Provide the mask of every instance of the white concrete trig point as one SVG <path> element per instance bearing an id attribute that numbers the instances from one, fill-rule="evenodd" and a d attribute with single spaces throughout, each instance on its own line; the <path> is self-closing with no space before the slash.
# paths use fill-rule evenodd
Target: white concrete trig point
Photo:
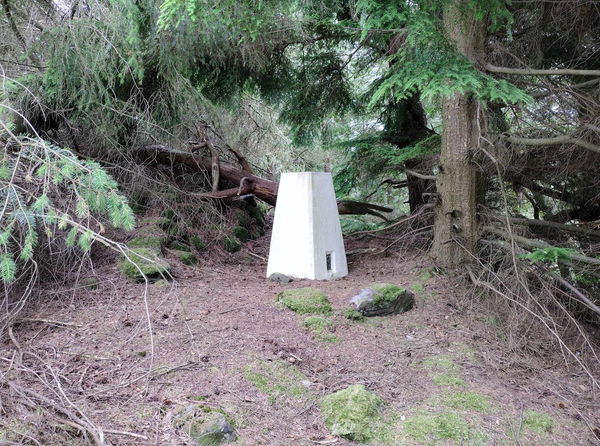
<path id="1" fill-rule="evenodd" d="M 348 274 L 346 258 L 332 178 L 331 174 L 326 172 L 303 172 L 299 173 L 282 173 L 279 186 L 267 270 L 267 277 L 276 272 L 290 277 L 317 280 L 329 280 L 343 277 Z"/>

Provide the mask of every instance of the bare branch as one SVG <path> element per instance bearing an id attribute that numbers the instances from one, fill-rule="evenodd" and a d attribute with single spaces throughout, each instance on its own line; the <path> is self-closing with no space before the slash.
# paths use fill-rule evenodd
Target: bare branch
<path id="1" fill-rule="evenodd" d="M 580 139 L 567 135 L 561 135 L 556 137 L 540 138 L 524 138 L 516 136 L 509 136 L 506 140 L 512 143 L 518 144 L 535 146 L 558 145 L 571 144 L 576 145 L 596 153 L 600 153 L 600 146 L 595 145 Z"/>
<path id="2" fill-rule="evenodd" d="M 494 73 L 521 75 L 562 75 L 585 76 L 596 76 L 600 77 L 600 70 L 589 70 L 567 69 L 535 69 L 525 68 L 527 69 L 504 67 L 496 66 L 491 64 L 487 64 L 483 67 L 488 71 Z"/>

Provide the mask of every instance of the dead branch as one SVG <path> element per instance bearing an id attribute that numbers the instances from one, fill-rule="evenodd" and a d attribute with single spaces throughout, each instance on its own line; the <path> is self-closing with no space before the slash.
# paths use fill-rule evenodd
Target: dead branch
<path id="1" fill-rule="evenodd" d="M 565 231 L 591 238 L 596 238 L 600 239 L 600 231 L 594 230 L 571 224 L 565 224 L 543 220 L 520 218 L 510 217 L 509 220 L 511 223 L 532 226 L 548 227 L 549 228 Z M 495 214 L 491 216 L 502 221 L 506 221 L 506 217 L 498 214 Z"/>
<path id="2" fill-rule="evenodd" d="M 560 135 L 555 137 L 541 138 L 525 138 L 514 136 L 510 136 L 506 138 L 507 141 L 516 144 L 535 146 L 562 145 L 569 144 L 576 145 L 596 153 L 600 153 L 600 146 L 595 145 L 583 140 L 567 135 Z"/>
<path id="3" fill-rule="evenodd" d="M 523 75 L 527 76 L 532 75 L 540 75 L 544 76 L 551 75 L 560 75 L 583 76 L 593 76 L 600 77 L 600 70 L 591 70 L 569 69 L 535 69 L 525 68 L 525 69 L 505 67 L 496 66 L 488 63 L 483 67 L 488 71 L 494 73 L 506 74 Z"/>
<path id="4" fill-rule="evenodd" d="M 507 240 L 512 240 L 517 244 L 529 248 L 542 249 L 553 247 L 548 243 L 540 240 L 530 239 L 510 233 L 497 227 L 489 226 L 485 226 L 481 229 L 485 232 L 497 235 Z M 574 253 L 569 256 L 573 261 L 596 266 L 600 266 L 600 259 L 585 256 L 578 253 Z"/>

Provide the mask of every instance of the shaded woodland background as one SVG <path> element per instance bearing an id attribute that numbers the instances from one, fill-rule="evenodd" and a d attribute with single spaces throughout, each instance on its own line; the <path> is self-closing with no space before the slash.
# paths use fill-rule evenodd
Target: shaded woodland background
<path id="1" fill-rule="evenodd" d="M 127 256 L 118 235 L 135 227 L 137 220 L 160 214 L 172 220 L 174 237 L 206 236 L 204 229 L 213 225 L 227 231 L 241 202 L 264 215 L 273 203 L 280 171 L 332 170 L 339 200 L 346 200 L 347 214 L 373 214 L 342 218 L 346 233 L 378 229 L 394 223 L 404 230 L 403 244 L 427 249 L 441 272 L 451 274 L 489 295 L 513 331 L 512 346 L 533 355 L 548 341 L 563 352 L 566 363 L 584 370 L 597 388 L 600 330 L 600 4 L 593 1 L 418 0 L 409 2 L 361 0 L 239 2 L 231 0 L 0 0 L 0 203 L 0 273 L 2 292 L 1 336 L 10 336 L 11 327 L 32 299 L 44 299 L 44 290 L 73 283 L 91 265 L 89 255 L 99 243 Z"/>

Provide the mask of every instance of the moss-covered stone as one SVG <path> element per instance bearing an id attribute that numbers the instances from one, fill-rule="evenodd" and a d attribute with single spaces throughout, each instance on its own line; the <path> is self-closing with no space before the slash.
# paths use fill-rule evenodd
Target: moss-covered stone
<path id="1" fill-rule="evenodd" d="M 327 396 L 322 400 L 321 409 L 325 423 L 331 433 L 349 440 L 366 443 L 375 438 L 376 434 L 376 428 L 381 422 L 381 415 L 380 411 L 385 402 L 379 396 L 367 390 L 361 385 L 353 385 L 345 389 Z"/>
<path id="2" fill-rule="evenodd" d="M 236 238 L 229 236 L 225 236 L 222 241 L 224 249 L 228 252 L 233 253 L 238 252 L 241 248 L 241 244 Z"/>
<path id="3" fill-rule="evenodd" d="M 362 289 L 360 293 L 352 298 L 351 302 L 355 304 L 357 310 L 367 317 L 382 316 L 403 313 L 411 309 L 414 305 L 414 295 L 410 292 L 396 285 L 388 283 L 373 283 L 368 288 Z"/>
<path id="4" fill-rule="evenodd" d="M 148 248 L 159 252 L 161 248 L 164 243 L 164 237 L 155 235 L 138 235 L 138 236 L 129 241 L 126 245 L 130 248 Z"/>
<path id="5" fill-rule="evenodd" d="M 236 238 L 242 242 L 245 242 L 249 240 L 250 236 L 249 230 L 241 226 L 235 226 L 232 231 Z"/>
<path id="6" fill-rule="evenodd" d="M 135 280 L 143 280 L 144 276 L 151 278 L 157 278 L 164 275 L 168 275 L 170 267 L 169 263 L 163 258 L 159 256 L 155 250 L 148 248 L 132 248 L 127 253 L 129 259 L 125 258 L 121 261 L 120 267 L 122 272 L 128 277 Z"/>
<path id="7" fill-rule="evenodd" d="M 194 235 L 190 237 L 189 236 L 189 241 L 192 247 L 196 249 L 198 251 L 202 251 L 206 250 L 208 246 L 199 236 L 195 235 Z"/>
<path id="8" fill-rule="evenodd" d="M 175 250 L 174 253 L 177 257 L 180 262 L 186 265 L 193 265 L 198 263 L 198 260 L 196 256 L 192 253 L 188 251 L 185 251 Z"/>
<path id="9" fill-rule="evenodd" d="M 294 311 L 299 314 L 331 314 L 332 310 L 331 304 L 326 294 L 322 290 L 306 287 L 308 288 L 302 288 L 286 290 L 278 294 L 276 301 L 281 305 Z"/>

